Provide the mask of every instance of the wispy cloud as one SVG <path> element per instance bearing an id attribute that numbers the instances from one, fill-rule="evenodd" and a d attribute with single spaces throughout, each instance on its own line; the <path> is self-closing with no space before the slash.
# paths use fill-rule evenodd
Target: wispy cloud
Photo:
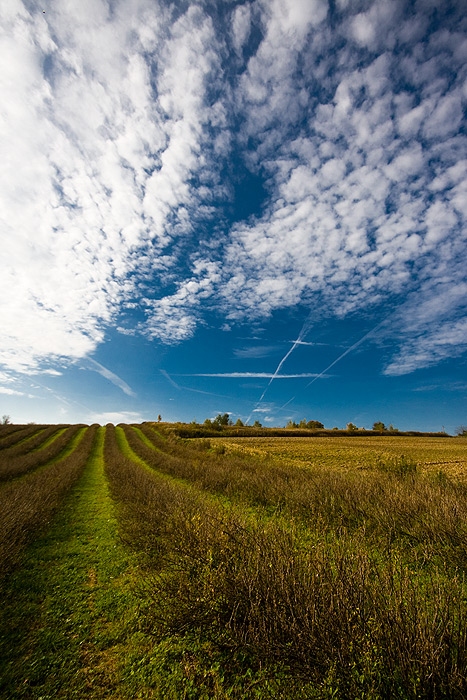
<path id="1" fill-rule="evenodd" d="M 95 371 L 120 389 L 126 394 L 133 397 L 136 395 L 129 385 L 120 377 L 98 362 L 91 358 L 88 358 L 80 364 L 82 366 Z"/>
<path id="2" fill-rule="evenodd" d="M 167 380 L 175 389 L 180 390 L 181 388 L 172 378 L 164 369 L 160 369 L 161 374 L 167 379 Z"/>
<path id="3" fill-rule="evenodd" d="M 160 369 L 161 373 L 173 387 L 180 391 L 186 391 L 212 396 L 227 398 L 232 399 L 232 397 L 223 395 L 216 393 L 192 388 L 180 385 L 173 380 L 172 376 L 167 373 L 165 369 Z M 190 374 L 186 375 L 175 375 L 178 376 L 205 376 L 203 375 L 197 375 Z"/>
<path id="4" fill-rule="evenodd" d="M 24 396 L 27 395 L 23 392 L 16 390 L 9 388 L 11 387 L 0 386 L 0 393 L 5 395 L 18 396 Z"/>
<path id="5" fill-rule="evenodd" d="M 420 386 L 413 389 L 413 391 L 418 392 L 442 391 L 445 392 L 467 392 L 467 382 L 459 381 L 457 382 L 438 382 L 433 384 Z"/>
<path id="6" fill-rule="evenodd" d="M 233 349 L 234 356 L 240 359 L 258 359 L 270 356 L 276 354 L 281 351 L 283 346 L 280 344 L 276 344 L 274 345 L 264 345 L 256 346 L 245 348 Z"/>
<path id="7" fill-rule="evenodd" d="M 331 375 L 327 375 L 314 373 L 286 374 L 281 374 L 261 372 L 232 372 L 228 373 L 201 373 L 177 374 L 174 376 L 189 376 L 208 377 L 231 378 L 243 378 L 290 379 L 300 378 L 321 377 L 327 378 Z"/>

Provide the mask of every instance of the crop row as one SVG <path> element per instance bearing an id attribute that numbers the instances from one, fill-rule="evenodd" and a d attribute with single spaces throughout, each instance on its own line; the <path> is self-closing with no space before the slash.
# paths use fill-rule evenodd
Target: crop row
<path id="1" fill-rule="evenodd" d="M 60 431 L 62 431 L 69 426 L 61 425 L 39 426 L 31 426 L 35 430 L 27 431 L 25 436 L 24 432 L 15 443 L 5 447 L 0 453 L 3 460 L 10 459 L 33 451 L 40 448 L 45 443 Z"/>
<path id="2" fill-rule="evenodd" d="M 249 506 L 265 508 L 271 514 L 283 513 L 289 518 L 294 517 L 309 527 L 321 523 L 323 527 L 365 532 L 367 537 L 373 536 L 388 543 L 397 542 L 407 550 L 410 560 L 416 553 L 425 562 L 438 560 L 449 563 L 455 567 L 467 568 L 467 488 L 443 477 L 429 478 L 417 473 L 414 464 L 402 458 L 393 458 L 380 463 L 379 468 L 369 472 L 348 472 L 323 468 L 308 469 L 237 454 L 216 455 L 184 444 L 162 439 L 146 424 L 141 429 L 124 426 L 125 434 L 132 449 L 152 467 L 174 477 L 185 479 L 198 487 Z"/>
<path id="3" fill-rule="evenodd" d="M 6 450 L 9 448 L 14 448 L 25 443 L 32 438 L 41 435 L 48 426 L 28 425 L 26 426 L 7 426 L 2 429 L 0 433 L 0 450 Z M 58 426 L 50 426 L 51 430 L 56 430 Z M 6 432 L 8 428 L 13 428 L 14 430 Z"/>
<path id="4" fill-rule="evenodd" d="M 22 478 L 6 484 L 0 490 L 2 506 L 0 510 L 0 559 L 2 563 L 2 574 L 6 573 L 17 561 L 19 553 L 32 534 L 46 525 L 62 500 L 83 469 L 90 454 L 96 434 L 96 425 L 81 432 L 81 438 L 71 453 L 63 459 L 56 461 L 42 469 L 27 474 Z M 37 460 L 40 453 L 32 453 Z"/>
<path id="5" fill-rule="evenodd" d="M 381 544 L 362 528 L 353 531 L 317 516 L 312 527 L 305 529 L 287 517 L 260 519 L 240 505 L 227 508 L 188 485 L 164 478 L 164 474 L 181 476 L 181 462 L 190 463 L 189 469 L 201 471 L 205 484 L 210 469 L 216 474 L 220 460 L 180 454 L 186 448 L 158 439 L 159 451 L 148 447 L 131 427 L 124 430 L 131 447 L 156 470 L 152 473 L 122 454 L 115 437 L 119 435 L 121 449 L 125 450 L 122 428 L 106 427 L 105 461 L 112 492 L 119 505 L 121 521 L 128 541 L 146 555 L 146 584 L 152 592 L 154 605 L 146 611 L 148 625 L 153 625 L 155 633 L 173 635 L 197 630 L 220 647 L 261 660 L 289 668 L 299 683 L 296 697 L 316 697 L 315 688 L 332 688 L 333 697 L 462 697 L 466 690 L 467 642 L 464 579 L 439 565 L 408 566 L 398 550 L 385 541 Z M 236 475 L 237 462 L 226 460 L 232 482 L 242 483 L 245 467 Z M 267 465 L 262 465 L 261 478 L 267 480 Z M 336 483 L 327 482 L 331 499 Z M 380 506 L 386 495 L 384 489 L 379 494 Z M 201 484 L 192 471 L 192 483 Z M 295 697 L 291 686 L 286 697 Z M 405 480 L 392 480 L 393 486 Z M 380 473 L 383 483 L 388 475 Z"/>
<path id="6" fill-rule="evenodd" d="M 53 459 L 59 458 L 61 454 L 67 447 L 72 440 L 80 431 L 84 430 L 84 426 L 75 425 L 57 430 L 43 441 L 48 443 L 44 446 L 42 442 L 35 451 L 21 452 L 11 456 L 11 449 L 0 453 L 0 482 L 9 480 L 20 476 L 49 462 Z"/>
<path id="7" fill-rule="evenodd" d="M 39 430 L 45 428 L 45 426 L 38 426 L 34 424 L 26 425 L 18 425 L 10 424 L 0 426 L 0 450 L 1 450 L 21 440 L 29 435 L 32 435 Z"/>

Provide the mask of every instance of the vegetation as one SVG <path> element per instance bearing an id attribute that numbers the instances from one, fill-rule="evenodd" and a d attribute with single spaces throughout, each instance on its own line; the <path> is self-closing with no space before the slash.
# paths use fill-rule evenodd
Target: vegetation
<path id="1" fill-rule="evenodd" d="M 54 431 L 41 426 L 10 432 L 10 425 L 0 429 L 0 443 L 17 438 L 1 451 L 3 464 L 28 464 L 28 469 L 5 471 L 0 516 L 0 555 L 5 565 L 1 592 L 0 696 L 27 698 L 238 698 L 328 699 L 333 698 L 463 698 L 467 692 L 467 489 L 461 478 L 467 466 L 464 440 L 353 435 L 348 441 L 341 434 L 316 438 L 234 437 L 226 431 L 249 429 L 223 423 L 215 438 L 184 439 L 165 423 L 113 427 L 54 426 Z"/>
<path id="2" fill-rule="evenodd" d="M 77 425 L 66 428 L 55 429 L 49 433 L 48 437 L 44 441 L 45 429 L 41 434 L 42 443 L 35 449 L 30 449 L 33 443 L 32 438 L 26 441 L 21 440 L 21 445 L 16 445 L 0 452 L 0 482 L 18 477 L 31 470 L 36 469 L 48 463 L 54 458 L 58 458 L 61 453 L 65 451 L 70 442 L 76 435 L 84 430 L 84 426 Z"/>
<path id="3" fill-rule="evenodd" d="M 239 420 L 234 424 L 230 422 L 221 424 L 218 420 L 219 416 L 214 420 L 206 419 L 202 425 L 194 421 L 190 423 L 161 423 L 160 427 L 180 437 L 187 438 L 216 437 L 221 433 L 226 436 L 263 437 L 267 436 L 286 437 L 297 437 L 306 436 L 311 437 L 338 436 L 371 436 L 378 437 L 382 435 L 388 436 L 412 436 L 439 437 L 450 438 L 446 432 L 426 433 L 415 431 L 399 431 L 391 425 L 389 429 L 379 430 L 374 429 L 370 431 L 363 428 L 341 429 L 337 428 L 327 429 L 317 426 L 322 425 L 319 421 L 302 421 L 298 423 L 289 420 L 285 428 L 276 427 L 272 428 L 263 427 L 257 420 L 253 426 L 245 425 Z"/>
<path id="4" fill-rule="evenodd" d="M 0 513 L 0 558 L 2 562 L 2 574 L 6 573 L 17 562 L 18 556 L 25 544 L 31 537 L 47 525 L 66 494 L 78 477 L 85 465 L 95 434 L 96 427 L 75 433 L 70 453 L 61 460 L 51 460 L 45 469 L 33 471 L 20 479 L 4 484 L 0 491 L 2 506 Z M 42 459 L 37 452 L 38 463 Z"/>

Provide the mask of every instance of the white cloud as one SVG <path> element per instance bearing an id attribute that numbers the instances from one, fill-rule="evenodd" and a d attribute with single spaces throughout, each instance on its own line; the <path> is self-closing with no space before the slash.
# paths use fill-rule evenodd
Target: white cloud
<path id="1" fill-rule="evenodd" d="M 123 423 L 140 423 L 145 420 L 139 412 L 123 411 L 116 411 L 114 412 L 110 412 L 92 413 L 87 416 L 87 422 L 91 424 L 96 423 L 103 425 L 110 423 L 116 424 Z"/>
<path id="2" fill-rule="evenodd" d="M 423 301 L 418 294 L 412 294 L 398 312 L 396 319 L 398 331 L 399 349 L 388 363 L 384 371 L 389 375 L 403 375 L 421 368 L 431 366 L 450 357 L 456 357 L 467 351 L 467 285 L 464 272 L 459 276 L 457 269 L 451 268 L 451 275 L 456 284 L 452 284 L 447 280 L 442 283 L 427 281 L 423 290 Z"/>
<path id="3" fill-rule="evenodd" d="M 0 83 L 4 106 L 0 127 L 5 149 L 0 175 L 1 218 L 5 259 L 0 285 L 2 340 L 0 362 L 17 370 L 33 369 L 46 358 L 80 358 L 90 354 L 104 339 L 102 327 L 111 322 L 121 305 L 138 292 L 128 274 L 145 269 L 140 260 L 149 252 L 146 268 L 157 269 L 157 258 L 166 244 L 192 229 L 200 194 L 187 183 L 202 174 L 214 197 L 207 130 L 220 132 L 219 107 L 211 109 L 205 93 L 214 86 L 219 62 L 212 20 L 194 5 L 172 25 L 167 10 L 148 0 L 136 0 L 130 5 L 116 2 L 110 15 L 107 3 L 52 3 L 45 15 L 20 3 L 10 7 L 0 38 L 0 56 L 5 57 Z M 214 118 L 217 126 L 208 125 L 211 112 Z"/>
<path id="4" fill-rule="evenodd" d="M 0 210 L 3 260 L 0 278 L 0 364 L 19 371 L 38 370 L 45 361 L 88 357 L 105 338 L 105 329 L 119 318 L 120 333 L 140 332 L 170 345 L 191 337 L 207 308 L 221 310 L 226 325 L 300 303 L 338 317 L 387 301 L 402 304 L 397 330 L 417 359 L 411 362 L 402 349 L 389 369 L 426 365 L 459 352 L 463 346 L 460 302 L 452 315 L 447 291 L 438 298 L 441 310 L 436 328 L 444 329 L 445 343 L 425 322 L 412 329 L 402 320 L 415 314 L 428 289 L 427 279 L 443 289 L 459 287 L 467 264 L 463 233 L 467 215 L 466 140 L 461 133 L 467 93 L 466 43 L 455 7 L 451 18 L 440 13 L 440 29 L 430 34 L 430 10 L 419 4 L 413 12 L 401 2 L 337 3 L 330 26 L 325 0 L 261 0 L 236 6 L 227 17 L 224 35 L 210 15 L 208 5 L 189 3 L 185 12 L 152 0 L 106 2 L 50 2 L 46 14 L 20 1 L 8 4 L 0 34 L 1 141 L 5 144 L 0 167 Z M 260 213 L 230 226 L 226 213 L 234 189 L 227 175 L 234 161 L 264 180 L 267 195 Z M 141 307 L 147 318 L 135 328 L 119 314 Z M 226 53 L 231 41 L 236 56 Z M 120 388 L 131 391 L 117 376 Z"/>
<path id="5" fill-rule="evenodd" d="M 248 3 L 244 5 L 238 5 L 235 9 L 232 15 L 232 38 L 235 49 L 238 53 L 240 53 L 244 44 L 248 39 L 251 28 L 251 7 Z"/>
<path id="6" fill-rule="evenodd" d="M 19 391 L 12 389 L 8 387 L 0 386 L 0 393 L 3 394 L 8 395 L 25 396 L 24 392 Z"/>

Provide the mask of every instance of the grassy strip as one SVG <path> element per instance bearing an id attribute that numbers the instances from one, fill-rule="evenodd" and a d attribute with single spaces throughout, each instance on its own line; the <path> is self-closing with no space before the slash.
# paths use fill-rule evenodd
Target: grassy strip
<path id="1" fill-rule="evenodd" d="M 46 440 L 46 444 L 42 444 L 39 448 L 25 454 L 21 454 L 15 457 L 5 458 L 0 457 L 0 482 L 8 481 L 19 477 L 44 465 L 56 462 L 57 460 L 65 458 L 73 450 L 76 443 L 75 439 L 84 432 L 86 426 L 75 425 L 67 428 L 62 428 Z"/>
<path id="2" fill-rule="evenodd" d="M 76 428 L 80 426 L 73 425 L 75 426 L 65 426 L 53 433 L 43 442 L 41 443 L 39 447 L 34 450 L 35 451 L 46 449 L 50 445 L 54 442 L 68 430 Z"/>
<path id="3" fill-rule="evenodd" d="M 152 442 L 151 441 L 141 429 L 137 426 L 132 425 L 131 427 L 138 436 L 143 443 L 148 447 L 153 450 L 157 450 L 162 451 L 155 443 L 155 442 L 156 441 Z M 157 434 L 155 434 L 155 438 L 157 439 Z"/>
<path id="4" fill-rule="evenodd" d="M 47 535 L 30 547 L 24 560 L 24 566 L 11 579 L 9 588 L 10 606 L 4 613 L 1 627 L 4 632 L 2 653 L 3 671 L 0 686 L 5 698 L 115 698 L 132 697 L 120 688 L 124 655 L 136 651 L 128 639 L 128 629 L 135 619 L 134 599 L 128 589 L 126 570 L 129 564 L 128 556 L 117 540 L 116 522 L 103 471 L 103 451 L 104 429 L 99 427 L 92 448 L 88 440 L 86 455 L 87 466 Z"/>
<path id="5" fill-rule="evenodd" d="M 407 555 L 412 560 L 414 546 L 425 562 L 448 563 L 454 567 L 467 568 L 467 487 L 452 482 L 441 474 L 434 479 L 418 474 L 414 463 L 401 457 L 393 457 L 375 463 L 373 470 L 366 472 L 347 472 L 324 468 L 304 469 L 255 457 L 235 454 L 216 455 L 179 442 L 168 441 L 162 448 L 173 452 L 165 457 L 158 451 L 151 450 L 146 442 L 153 442 L 150 426 L 142 425 L 140 431 L 131 430 L 127 425 L 124 429 L 131 448 L 150 466 L 174 477 L 185 479 L 198 487 L 249 506 L 267 508 L 271 514 L 283 512 L 286 517 L 296 518 L 311 528 L 316 521 L 324 522 L 327 527 L 337 530 L 343 528 L 356 532 L 361 529 L 379 543 L 396 541 L 406 549 Z M 138 438 L 141 431 L 146 437 L 144 443 Z M 156 440 L 157 450 L 161 449 L 161 442 Z M 204 447 L 209 448 L 209 442 L 204 441 Z"/>
<path id="6" fill-rule="evenodd" d="M 21 551 L 28 541 L 48 524 L 65 496 L 84 468 L 97 428 L 94 426 L 86 430 L 76 448 L 68 457 L 42 469 L 31 473 L 23 478 L 7 484 L 1 489 L 2 506 L 0 513 L 0 559 L 2 563 L 2 575 L 8 572 L 17 561 Z"/>

